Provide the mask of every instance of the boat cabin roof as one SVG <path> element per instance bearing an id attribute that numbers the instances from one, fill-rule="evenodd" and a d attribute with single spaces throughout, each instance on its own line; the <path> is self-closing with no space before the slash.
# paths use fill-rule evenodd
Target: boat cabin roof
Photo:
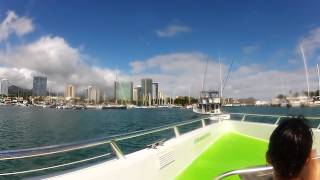
<path id="1" fill-rule="evenodd" d="M 210 90 L 206 91 L 202 91 L 200 92 L 201 98 L 214 98 L 219 97 L 219 91 L 213 90 Z"/>

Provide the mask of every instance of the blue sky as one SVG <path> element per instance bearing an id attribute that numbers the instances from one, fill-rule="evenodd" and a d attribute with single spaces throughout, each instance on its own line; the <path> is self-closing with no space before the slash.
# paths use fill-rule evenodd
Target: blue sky
<path id="1" fill-rule="evenodd" d="M 235 0 L 205 1 L 190 1 L 186 0 L 176 1 L 87 1 L 80 0 L 62 1 L 41 1 L 37 0 L 23 1 L 3 0 L 0 4 L 0 20 L 4 19 L 8 10 L 14 11 L 17 15 L 31 19 L 34 29 L 31 33 L 21 36 L 11 36 L 1 43 L 2 48 L 8 45 L 17 46 L 34 42 L 44 36 L 61 37 L 71 47 L 81 51 L 81 55 L 86 63 L 92 66 L 98 66 L 102 68 L 117 69 L 130 76 L 133 71 L 132 62 L 137 61 L 146 61 L 160 55 L 179 53 L 201 53 L 215 60 L 220 52 L 226 67 L 234 58 L 236 70 L 244 66 L 259 66 L 263 69 L 289 72 L 294 69 L 298 71 L 302 66 L 302 60 L 296 50 L 301 40 L 309 35 L 312 31 L 320 26 L 320 1 L 312 0 L 306 2 L 302 1 L 279 1 L 247 0 L 239 1 Z M 316 64 L 318 56 L 314 54 L 308 55 L 308 63 L 312 67 Z M 147 74 L 152 73 L 152 69 L 145 70 Z"/>
<path id="2" fill-rule="evenodd" d="M 319 26 L 320 20 L 319 1 L 237 1 L 155 1 L 62 1 L 14 1 L 10 0 L 2 2 L 0 11 L 5 12 L 9 9 L 14 10 L 17 14 L 26 15 L 32 18 L 37 28 L 34 34 L 26 37 L 28 41 L 44 34 L 63 36 L 73 47 L 82 46 L 85 52 L 98 59 L 98 64 L 129 70 L 128 63 L 133 60 L 147 58 L 157 54 L 191 51 L 199 51 L 216 57 L 219 51 L 224 56 L 237 59 L 237 64 L 247 63 L 246 60 L 259 63 L 273 59 L 279 61 L 277 54 L 279 50 L 285 54 L 284 58 L 290 58 L 299 38 L 315 26 Z M 175 24 L 192 28 L 191 32 L 178 34 L 174 37 L 168 38 L 159 38 L 156 34 L 156 30 L 163 29 L 171 24 Z M 245 58 L 240 48 L 246 46 L 254 46 L 259 46 L 259 51 Z"/>

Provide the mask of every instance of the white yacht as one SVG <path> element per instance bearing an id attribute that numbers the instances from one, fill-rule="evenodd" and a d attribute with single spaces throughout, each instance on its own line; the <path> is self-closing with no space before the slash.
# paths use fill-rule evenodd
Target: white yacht
<path id="1" fill-rule="evenodd" d="M 201 91 L 200 94 L 199 104 L 194 104 L 193 108 L 193 112 L 200 114 L 206 115 L 210 115 L 211 116 L 210 119 L 213 120 L 226 119 L 230 119 L 230 114 L 224 113 L 223 113 L 221 109 L 222 99 L 219 95 L 219 92 L 217 91 L 212 90 L 210 91 Z"/>

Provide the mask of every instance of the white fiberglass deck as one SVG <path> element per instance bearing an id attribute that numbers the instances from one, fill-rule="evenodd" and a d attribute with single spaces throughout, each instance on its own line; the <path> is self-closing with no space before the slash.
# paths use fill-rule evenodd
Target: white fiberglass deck
<path id="1" fill-rule="evenodd" d="M 195 175 L 197 171 L 192 171 L 193 167 L 197 167 L 202 156 L 206 156 L 207 152 L 210 152 L 215 145 L 220 142 L 219 139 L 225 139 L 226 135 L 231 133 L 240 135 L 242 137 L 247 137 L 256 139 L 255 143 L 259 142 L 263 142 L 259 148 L 258 156 L 254 158 L 256 160 L 245 163 L 240 161 L 235 167 L 231 166 L 227 169 L 218 170 L 215 166 L 205 168 L 199 174 L 204 173 L 208 173 L 208 176 L 203 177 L 199 175 L 199 179 L 209 179 L 215 176 L 224 170 L 231 170 L 230 168 L 244 168 L 250 165 L 256 165 L 260 163 L 265 163 L 263 159 L 265 148 L 270 135 L 277 125 L 269 124 L 239 121 L 226 120 L 224 121 L 215 123 L 190 132 L 183 135 L 176 134 L 177 137 L 165 142 L 163 146 L 160 146 L 155 149 L 144 149 L 127 155 L 122 158 L 95 164 L 93 165 L 53 175 L 33 178 L 34 179 L 67 180 L 72 179 L 85 180 L 89 179 L 102 180 L 108 179 L 125 180 L 129 179 L 138 180 L 161 180 L 184 179 L 194 179 Z M 314 129 L 314 136 L 315 140 L 314 148 L 319 149 L 319 130 Z M 206 172 L 212 168 L 213 173 Z M 240 147 L 235 142 L 235 148 Z M 216 153 L 208 153 L 213 156 Z M 234 143 L 231 138 L 230 143 Z M 243 152 L 247 151 L 244 147 Z M 223 142 L 228 144 L 228 141 Z M 254 145 L 249 147 L 253 148 Z M 231 155 L 229 157 L 235 157 Z"/>

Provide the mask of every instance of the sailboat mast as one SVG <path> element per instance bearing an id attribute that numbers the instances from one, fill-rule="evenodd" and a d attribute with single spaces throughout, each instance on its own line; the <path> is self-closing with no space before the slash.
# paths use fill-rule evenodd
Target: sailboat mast
<path id="1" fill-rule="evenodd" d="M 188 91 L 188 101 L 189 103 L 187 104 L 191 104 L 190 93 L 190 88 L 191 88 L 189 84 Z"/>
<path id="2" fill-rule="evenodd" d="M 300 49 L 304 64 L 305 72 L 306 79 L 307 85 L 307 92 L 309 98 L 310 96 L 310 91 L 309 80 L 309 76 L 307 64 L 304 52 L 302 45 L 300 45 Z"/>
<path id="3" fill-rule="evenodd" d="M 118 104 L 117 99 L 117 88 L 119 84 L 118 85 L 117 73 L 116 71 L 115 78 L 115 88 L 114 86 L 115 90 L 115 98 L 114 96 L 115 100 L 115 104 Z"/>
<path id="4" fill-rule="evenodd" d="M 219 66 L 220 80 L 220 97 L 224 96 L 223 95 L 223 93 L 222 90 L 223 92 L 222 85 L 223 87 L 222 82 L 222 71 L 221 64 L 220 53 L 219 56 Z"/>
<path id="5" fill-rule="evenodd" d="M 320 92 L 320 73 L 319 66 L 317 63 L 317 67 L 318 79 L 318 96 L 320 96 L 319 94 Z"/>
<path id="6" fill-rule="evenodd" d="M 202 84 L 202 91 L 204 91 L 205 85 L 206 76 L 208 63 L 209 57 L 207 57 L 205 68 L 203 79 Z"/>

